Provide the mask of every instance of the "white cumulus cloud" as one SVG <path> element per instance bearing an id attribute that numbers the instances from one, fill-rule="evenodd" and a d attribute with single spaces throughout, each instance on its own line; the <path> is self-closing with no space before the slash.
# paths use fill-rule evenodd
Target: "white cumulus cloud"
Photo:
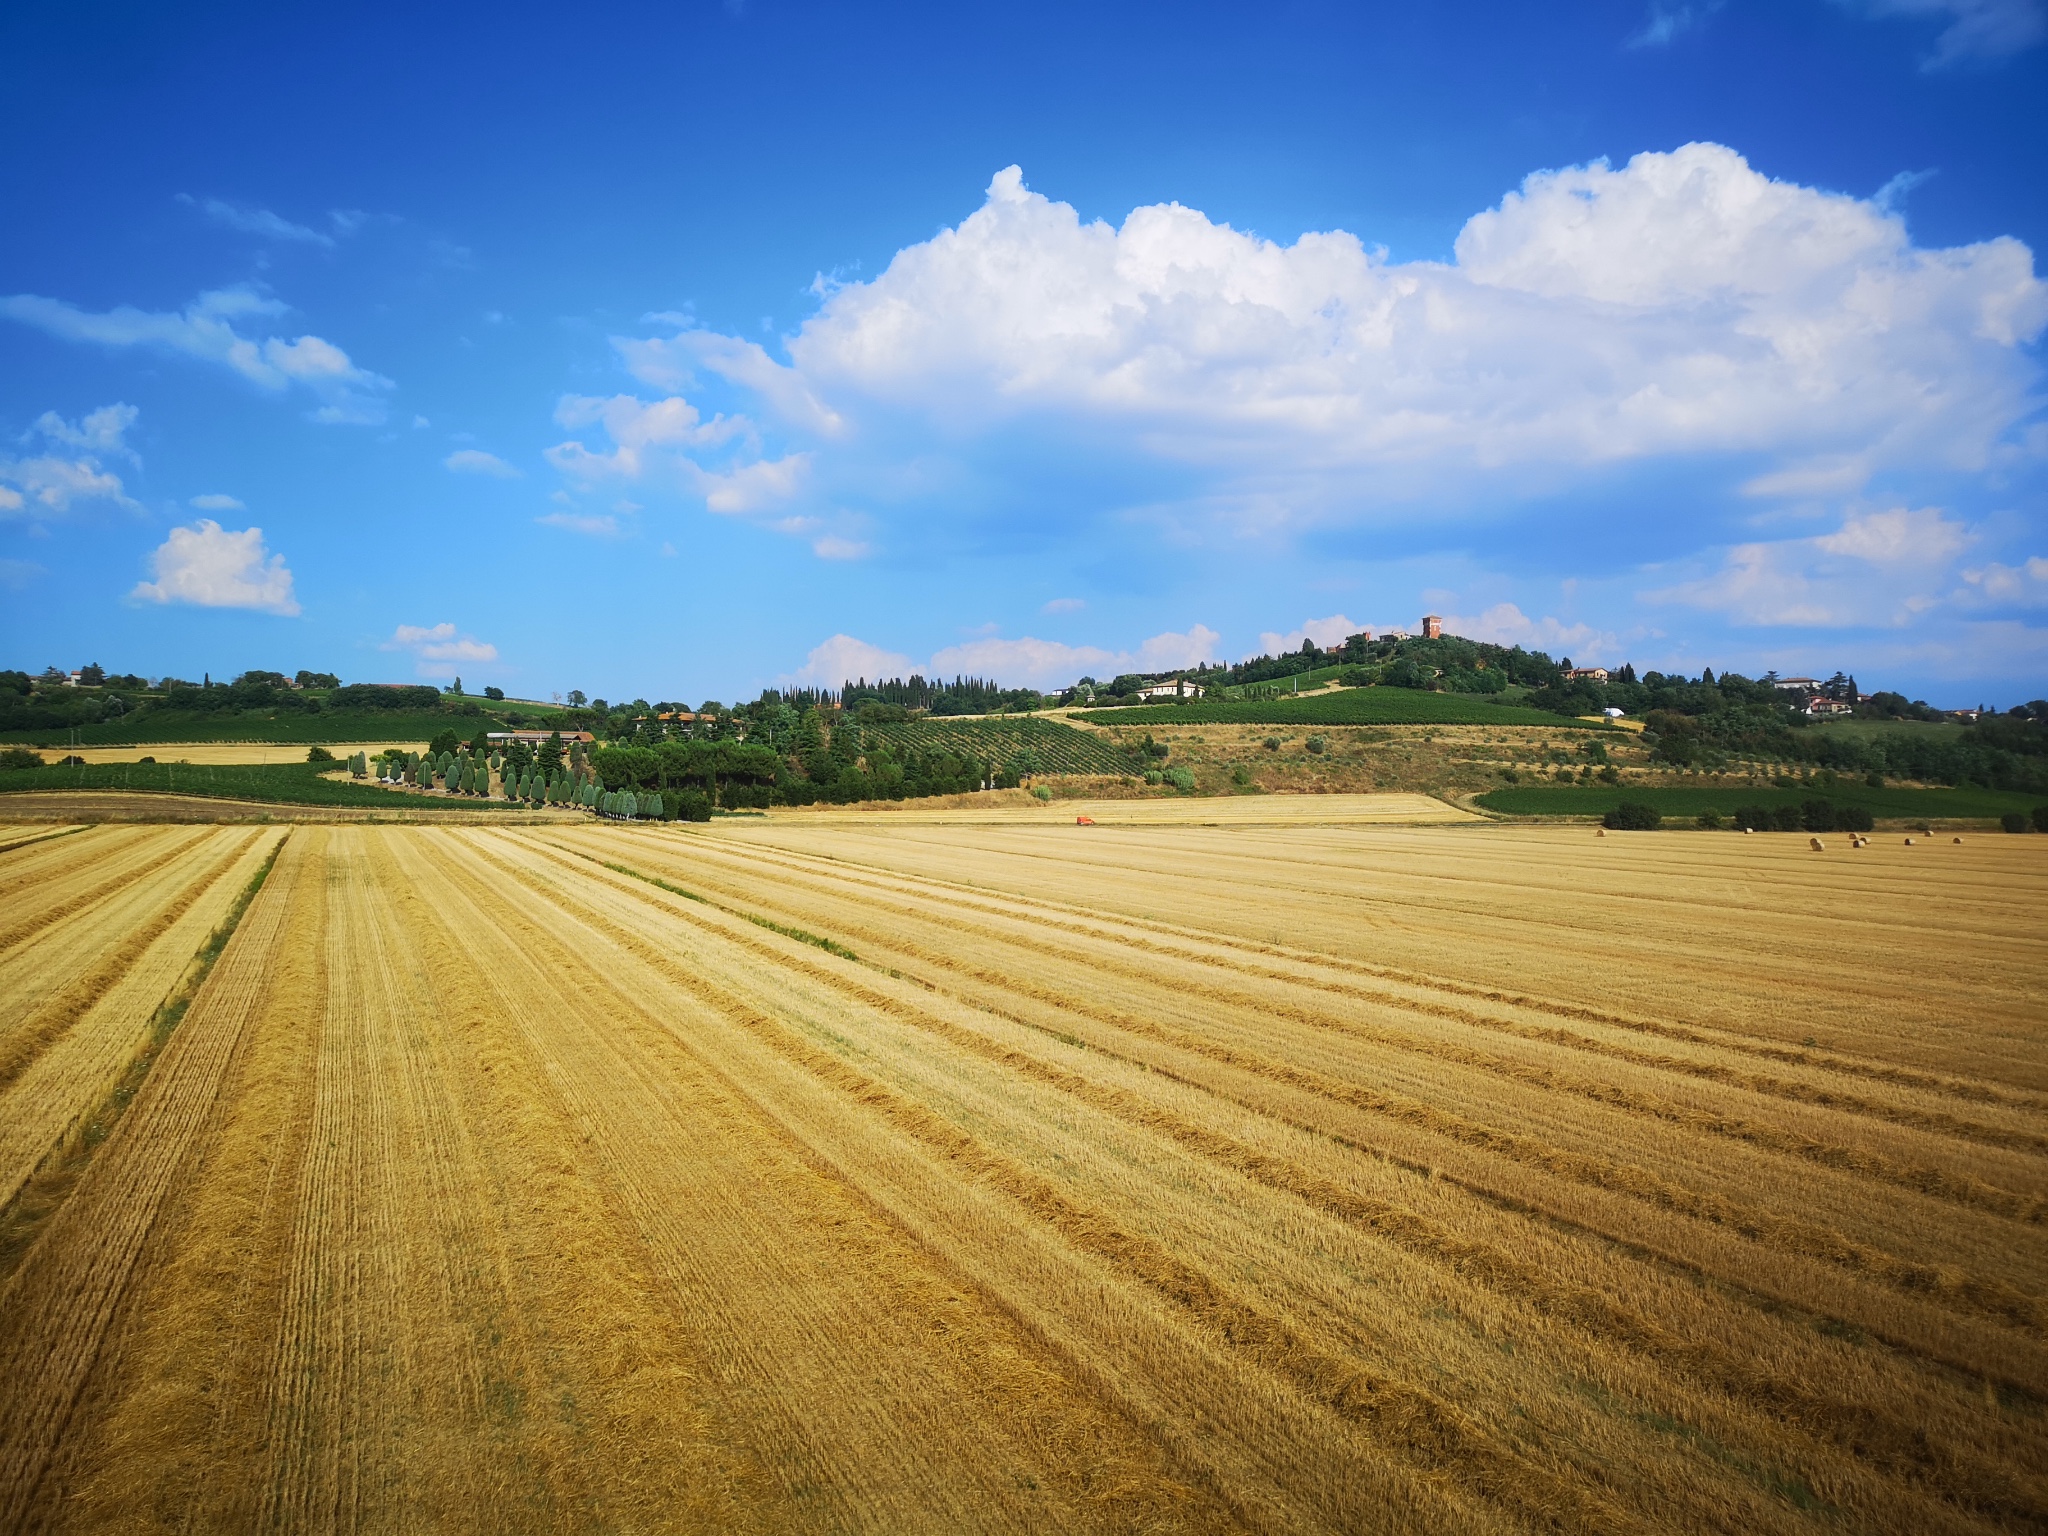
<path id="1" fill-rule="evenodd" d="M 282 555 L 267 552 L 260 527 L 231 532 L 210 519 L 201 519 L 194 526 L 175 528 L 150 558 L 156 580 L 137 584 L 130 598 L 162 604 L 181 603 L 207 607 L 250 609 L 289 617 L 302 611 L 293 594 L 293 577 Z"/>
<path id="2" fill-rule="evenodd" d="M 848 501 L 848 484 L 880 494 L 909 481 L 916 454 L 1030 430 L 1043 458 L 1083 445 L 1195 474 L 1196 489 L 1156 518 L 1198 519 L 1228 505 L 1265 526 L 1362 516 L 1420 496 L 1441 506 L 1486 477 L 1554 486 L 1622 464 L 1720 457 L 1747 465 L 1758 493 L 1782 494 L 1822 473 L 1852 493 L 1868 475 L 1901 467 L 1973 472 L 2014 451 L 2037 402 L 2041 367 L 2030 347 L 2048 323 L 2048 295 L 2024 243 L 2004 237 L 1942 250 L 1916 247 L 1901 216 L 1876 201 L 1769 178 L 1727 146 L 1700 143 L 1537 174 L 1465 224 L 1451 261 L 1392 262 L 1347 231 L 1308 233 L 1286 246 L 1242 232 L 1177 203 L 1138 208 L 1114 228 L 1029 190 L 1016 166 L 996 175 L 981 207 L 956 226 L 900 251 L 876 279 L 830 287 L 779 363 L 751 342 L 697 330 L 618 346 L 642 380 L 677 388 L 706 371 L 751 392 L 805 465 L 775 488 L 794 505 L 813 487 Z M 608 455 L 571 443 L 556 451 L 564 471 L 631 470 L 631 444 L 615 430 Z"/>
<path id="3" fill-rule="evenodd" d="M 25 294 L 0 297 L 0 314 L 65 340 L 115 347 L 146 346 L 179 353 L 222 365 L 267 391 L 282 392 L 299 384 L 321 401 L 311 418 L 325 423 L 376 424 L 386 415 L 380 394 L 393 387 L 392 381 L 355 365 L 343 350 L 315 335 L 292 338 L 246 334 L 236 326 L 268 325 L 286 313 L 285 305 L 245 286 L 204 292 L 181 312 L 151 312 L 124 305 L 103 313 L 87 311 L 55 299 Z"/>
<path id="4" fill-rule="evenodd" d="M 415 658 L 417 675 L 434 678 L 454 676 L 462 663 L 488 663 L 498 660 L 499 653 L 494 645 L 460 633 L 452 622 L 443 622 L 432 626 L 397 624 L 390 639 L 383 643 L 382 650 L 408 652 Z"/>
<path id="5" fill-rule="evenodd" d="M 119 403 L 94 410 L 74 424 L 54 412 L 44 412 L 21 440 L 32 451 L 20 457 L 0 456 L 0 518 L 17 516 L 38 520 L 65 515 L 79 502 L 107 501 L 132 510 L 137 506 L 127 495 L 120 476 L 103 465 L 103 458 L 116 457 L 139 462 L 123 436 L 139 416 L 135 407 Z"/>
<path id="6" fill-rule="evenodd" d="M 830 637 L 810 650 L 803 666 L 780 680 L 786 684 L 836 689 L 845 681 L 863 678 L 872 679 L 903 675 L 915 669 L 909 657 L 841 633 Z"/>

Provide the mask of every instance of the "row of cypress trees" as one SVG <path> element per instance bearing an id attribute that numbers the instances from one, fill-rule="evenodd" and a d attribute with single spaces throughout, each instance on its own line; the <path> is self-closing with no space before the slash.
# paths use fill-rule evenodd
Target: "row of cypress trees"
<path id="1" fill-rule="evenodd" d="M 594 783 L 590 788 L 594 793 L 593 807 L 600 815 L 618 819 L 662 819 L 665 809 L 660 793 L 642 793 L 629 790 L 621 790 L 597 792 Z"/>

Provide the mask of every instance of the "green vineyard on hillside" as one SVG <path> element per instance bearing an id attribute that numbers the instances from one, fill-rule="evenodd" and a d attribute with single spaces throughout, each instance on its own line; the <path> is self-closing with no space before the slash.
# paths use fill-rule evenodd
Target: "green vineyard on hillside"
<path id="1" fill-rule="evenodd" d="M 1217 700 L 1100 709 L 1086 712 L 1083 718 L 1099 724 L 1160 726 L 1214 724 L 1330 725 L 1533 725 L 1586 728 L 1586 723 L 1525 707 L 1495 702 L 1487 695 L 1438 693 L 1394 687 L 1367 687 L 1261 701 Z"/>
<path id="2" fill-rule="evenodd" d="M 899 752 L 944 750 L 1005 767 L 1027 750 L 1036 760 L 1035 773 L 1093 775 L 1126 775 L 1140 770 L 1138 758 L 1101 736 L 1057 722 L 1031 717 L 1001 717 L 997 718 L 936 719 L 868 724 L 860 726 L 865 743 L 889 745 Z"/>

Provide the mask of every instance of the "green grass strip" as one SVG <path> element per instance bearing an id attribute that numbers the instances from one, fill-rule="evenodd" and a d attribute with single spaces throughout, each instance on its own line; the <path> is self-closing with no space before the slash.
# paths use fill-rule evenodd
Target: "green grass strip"
<path id="1" fill-rule="evenodd" d="M 849 948 L 834 941 L 713 900 L 622 864 L 598 859 L 584 854 L 605 868 L 655 886 L 671 893 L 713 908 L 798 941 L 809 944 L 848 960 L 859 961 L 859 956 Z"/>
<path id="2" fill-rule="evenodd" d="M 34 836 L 24 837 L 0 847 L 0 854 L 8 853 L 27 847 L 88 830 L 87 826 L 74 826 Z"/>

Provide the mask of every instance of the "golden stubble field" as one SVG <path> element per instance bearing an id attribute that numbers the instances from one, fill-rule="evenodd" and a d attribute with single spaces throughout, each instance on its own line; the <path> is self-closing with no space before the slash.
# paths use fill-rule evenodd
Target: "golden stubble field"
<path id="1" fill-rule="evenodd" d="M 824 1531 L 1984 1531 L 2048 1523 L 2047 1053 L 2048 840 L 2009 838 L 1808 853 L 1802 840 L 1440 826 L 1131 826 L 775 817 L 702 829 L 103 826 L 0 834 L 0 1529 Z"/>

